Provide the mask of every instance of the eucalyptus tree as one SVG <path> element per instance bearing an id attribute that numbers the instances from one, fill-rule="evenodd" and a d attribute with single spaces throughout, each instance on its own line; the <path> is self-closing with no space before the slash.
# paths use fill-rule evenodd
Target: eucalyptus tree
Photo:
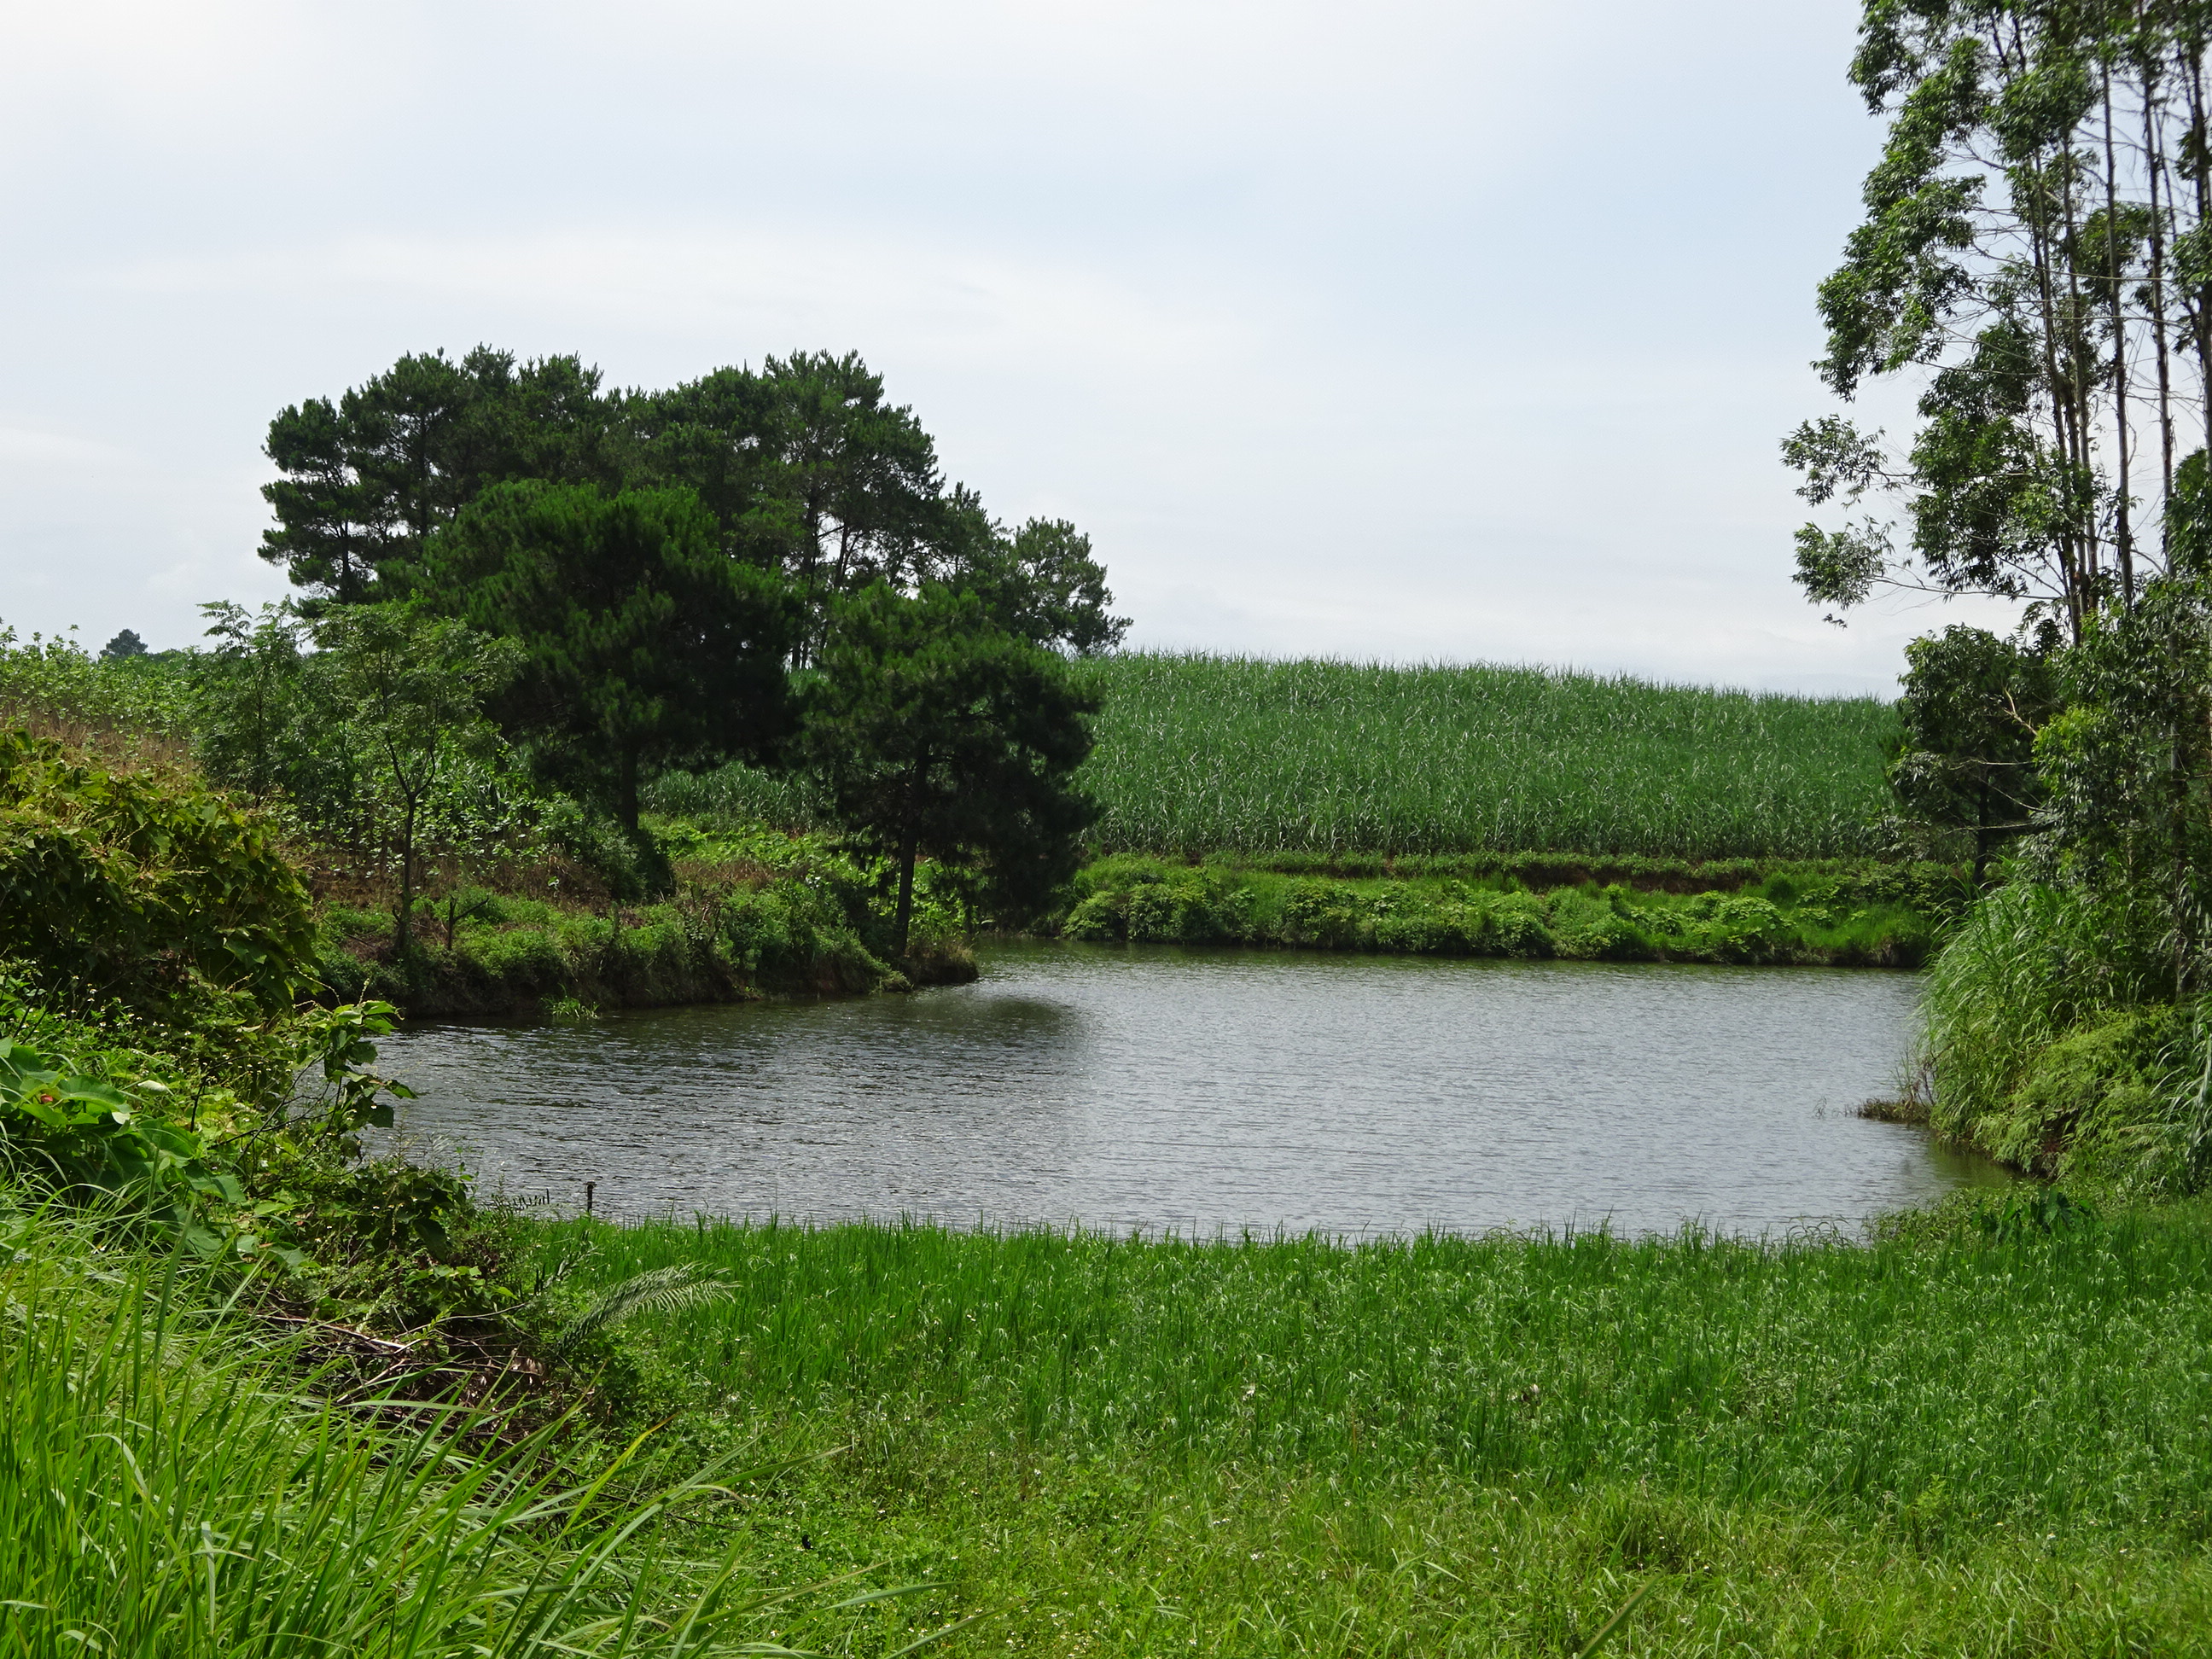
<path id="1" fill-rule="evenodd" d="M 1850 78 L 1889 127 L 1886 149 L 1864 185 L 1865 216 L 1818 297 L 1828 340 L 1819 369 L 1832 391 L 1850 400 L 1869 379 L 1911 374 L 1923 382 L 1916 428 L 1901 450 L 1838 415 L 1804 423 L 1783 446 L 1810 502 L 1862 511 L 1856 522 L 1797 532 L 1797 579 L 1814 602 L 1846 609 L 1886 584 L 2023 600 L 2080 641 L 2100 605 L 2130 605 L 2171 561 L 2168 503 L 2183 460 L 2204 443 L 2212 372 L 2212 141 L 2204 60 L 2212 10 L 2203 0 L 1868 0 Z"/>

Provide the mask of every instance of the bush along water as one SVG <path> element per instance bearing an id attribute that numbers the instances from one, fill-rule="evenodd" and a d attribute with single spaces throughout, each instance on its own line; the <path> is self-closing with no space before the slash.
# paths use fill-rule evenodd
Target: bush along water
<path id="1" fill-rule="evenodd" d="M 957 916 L 927 883 L 904 957 L 892 958 L 880 900 L 884 873 L 819 838 L 767 830 L 712 833 L 664 823 L 654 840 L 669 865 L 661 897 L 623 900 L 621 888 L 577 863 L 548 864 L 493 886 L 457 886 L 430 903 L 408 957 L 394 953 L 382 910 L 331 903 L 320 916 L 319 975 L 335 995 L 384 998 L 413 1015 L 587 1010 L 785 996 L 854 994 L 972 980 L 977 972 Z"/>
<path id="2" fill-rule="evenodd" d="M 1941 918 L 1966 897 L 1958 872 L 1945 866 L 1820 866 L 1778 871 L 1738 890 L 1679 893 L 1594 881 L 1536 892 L 1510 873 L 1456 878 L 1415 874 L 1395 878 L 1332 879 L 1214 863 L 1193 866 L 1127 855 L 1090 866 L 1078 878 L 1076 900 L 1058 925 L 1061 937 L 1093 943 L 1233 944 L 1422 954 L 1637 961 L 1821 963 L 1916 967 L 1928 956 Z"/>
<path id="3" fill-rule="evenodd" d="M 2202 456 L 2184 471 L 2190 489 L 2175 509 L 2179 564 L 2124 606 L 2098 611 L 2054 659 L 2063 707 L 2037 731 L 2033 748 L 2040 806 L 2000 886 L 1979 900 L 1936 962 L 1930 977 L 1921 1105 L 1937 1130 L 2043 1175 L 2114 1182 L 2164 1194 L 2196 1190 L 2212 1176 L 2212 580 L 2203 573 L 2203 544 L 2212 516 Z"/>

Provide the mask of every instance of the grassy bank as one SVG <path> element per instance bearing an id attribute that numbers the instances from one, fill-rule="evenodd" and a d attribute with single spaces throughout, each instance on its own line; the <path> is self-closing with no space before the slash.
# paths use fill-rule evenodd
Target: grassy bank
<path id="1" fill-rule="evenodd" d="M 1892 705 L 1875 698 L 1826 699 L 1654 684 L 1629 678 L 1492 666 L 1397 668 L 1333 661 L 1130 653 L 1084 665 L 1103 701 L 1096 750 L 1080 776 L 1104 809 L 1096 836 L 1103 853 L 1370 855 L 1559 853 L 1613 858 L 1802 860 L 1856 855 L 1879 850 L 1875 823 L 1892 807 L 1883 770 L 1897 723 Z M 820 810 L 803 785 L 737 768 L 702 779 L 669 777 L 657 787 L 660 810 L 802 825 L 819 822 Z"/>
<path id="2" fill-rule="evenodd" d="M 550 1654 L 707 1656 L 768 1637 L 793 1586 L 763 1590 L 750 1552 L 734 1542 L 708 1559 L 684 1552 L 678 1517 L 722 1501 L 716 1482 L 761 1473 L 742 1461 L 697 1466 L 664 1489 L 627 1488 L 619 1504 L 602 1496 L 625 1455 L 559 1421 L 525 1432 L 501 1415 L 409 1399 L 402 1364 L 351 1389 L 315 1364 L 313 1320 L 294 1320 L 289 1332 L 250 1314 L 261 1300 L 239 1275 L 160 1253 L 121 1249 L 114 1224 L 13 1206 L 19 1194 L 0 1185 L 0 1649 L 9 1655 L 158 1654 L 165 1659 L 322 1653 L 432 1658 Z"/>
<path id="3" fill-rule="evenodd" d="M 1696 1237 L 1653 1241 L 1434 1238 L 1346 1248 L 1312 1240 L 1197 1243 L 890 1227 L 552 1226 L 542 1240 L 550 1255 L 591 1244 L 592 1275 L 704 1263 L 726 1276 L 728 1299 L 669 1318 L 657 1337 L 672 1373 L 696 1380 L 681 1436 L 695 1449 L 763 1435 L 785 1453 L 823 1455 L 702 1525 L 701 1548 L 739 1533 L 790 1573 L 887 1559 L 948 1585 L 916 1620 L 986 1607 L 1000 1614 L 953 1649 L 1080 1653 L 1572 1653 L 1628 1595 L 1644 1589 L 1620 1650 L 1643 1653 L 2090 1653 L 2205 1650 L 2212 1594 L 2212 1378 L 2197 1362 L 2212 1332 L 2212 1234 L 2198 1210 L 2167 1209 L 2061 1234 L 1953 1219 L 1876 1243 L 1759 1247 Z"/>
<path id="4" fill-rule="evenodd" d="M 1129 854 L 1101 861 L 1078 876 L 1073 905 L 1056 926 L 1061 936 L 1093 942 L 1234 944 L 1436 955 L 1919 967 L 1931 951 L 1938 926 L 1969 896 L 1958 872 L 1944 866 L 1852 864 L 1784 866 L 1750 883 L 1736 867 L 1723 866 L 1699 886 L 1695 866 L 1641 865 L 1652 886 L 1595 879 L 1534 891 L 1516 872 L 1571 873 L 1573 866 L 1537 857 L 1492 861 L 1440 858 L 1390 865 L 1389 872 L 1346 878 L 1289 874 L 1226 859 L 1188 866 Z"/>
<path id="5" fill-rule="evenodd" d="M 822 838 L 750 828 L 712 832 L 687 823 L 661 822 L 657 840 L 672 857 L 665 898 L 622 902 L 573 862 L 550 860 L 499 870 L 483 883 L 450 882 L 418 911 L 412 960 L 397 958 L 390 909 L 328 882 L 317 911 L 319 976 L 332 996 L 383 998 L 413 1016 L 538 1013 L 556 1006 L 577 1010 L 892 991 L 972 980 L 977 971 L 951 911 L 927 894 L 906 957 L 888 961 L 878 874 Z"/>

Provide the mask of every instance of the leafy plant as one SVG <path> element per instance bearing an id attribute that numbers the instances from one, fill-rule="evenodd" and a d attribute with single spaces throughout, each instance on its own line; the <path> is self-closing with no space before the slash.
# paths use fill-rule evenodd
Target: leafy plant
<path id="1" fill-rule="evenodd" d="M 551 1346 L 556 1357 L 571 1354 L 592 1336 L 638 1315 L 653 1312 L 672 1312 L 703 1307 L 731 1297 L 734 1289 L 722 1274 L 699 1264 L 681 1262 L 647 1270 L 607 1288 L 562 1328 Z"/>
<path id="2" fill-rule="evenodd" d="M 0 1036 L 0 1151 L 24 1172 L 43 1176 L 65 1193 L 116 1202 L 131 1212 L 154 1217 L 206 1254 L 220 1248 L 220 1238 L 198 1221 L 202 1199 L 243 1206 L 246 1194 L 234 1174 L 217 1163 L 198 1135 L 147 1111 L 140 1101 L 108 1081 L 70 1071 L 64 1059 Z"/>
<path id="3" fill-rule="evenodd" d="M 260 823 L 222 799 L 178 779 L 119 775 L 70 759 L 56 743 L 0 732 L 0 951 L 30 964 L 55 987 L 91 1000 L 118 999 L 142 1012 L 182 1023 L 199 1017 L 210 994 L 235 997 L 243 1015 L 272 1019 L 289 1011 L 313 962 L 314 934 L 307 896 L 295 872 Z"/>

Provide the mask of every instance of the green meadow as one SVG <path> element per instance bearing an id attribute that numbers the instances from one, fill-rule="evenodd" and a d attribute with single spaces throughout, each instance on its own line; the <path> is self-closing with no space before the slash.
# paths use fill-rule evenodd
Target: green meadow
<path id="1" fill-rule="evenodd" d="M 1990 1197 L 1875 1240 L 1557 1237 L 1178 1240 L 888 1225 L 555 1224 L 538 1234 L 546 1259 L 584 1257 L 596 1281 L 690 1264 L 722 1274 L 727 1298 L 661 1321 L 653 1348 L 670 1400 L 672 1469 L 734 1445 L 772 1452 L 787 1470 L 695 1522 L 698 1553 L 744 1539 L 763 1584 L 860 1567 L 944 1587 L 862 1627 L 821 1616 L 781 1626 L 801 1647 L 884 1653 L 937 1622 L 988 1614 L 946 1644 L 957 1653 L 1576 1654 L 1629 1598 L 1642 1595 L 1613 1639 L 1621 1653 L 2117 1653 L 2211 1650 L 2212 1238 L 2195 1206 L 2046 1231 Z"/>
<path id="2" fill-rule="evenodd" d="M 2033 1206 L 1988 1195 L 1861 1240 L 1563 1237 L 1189 1240 L 889 1226 L 513 1222 L 524 1274 L 589 1297 L 659 1275 L 717 1287 L 622 1325 L 566 1415 L 538 1425 L 423 1402 L 380 1365 L 315 1370 L 313 1323 L 289 1339 L 250 1312 L 220 1274 L 112 1247 L 98 1227 L 17 1213 L 1 1262 L 0 1653 L 210 1655 L 902 1654 L 1539 1655 L 1629 1654 L 2091 1655 L 2212 1652 L 2212 1233 L 2197 1204 L 2044 1227 Z"/>

